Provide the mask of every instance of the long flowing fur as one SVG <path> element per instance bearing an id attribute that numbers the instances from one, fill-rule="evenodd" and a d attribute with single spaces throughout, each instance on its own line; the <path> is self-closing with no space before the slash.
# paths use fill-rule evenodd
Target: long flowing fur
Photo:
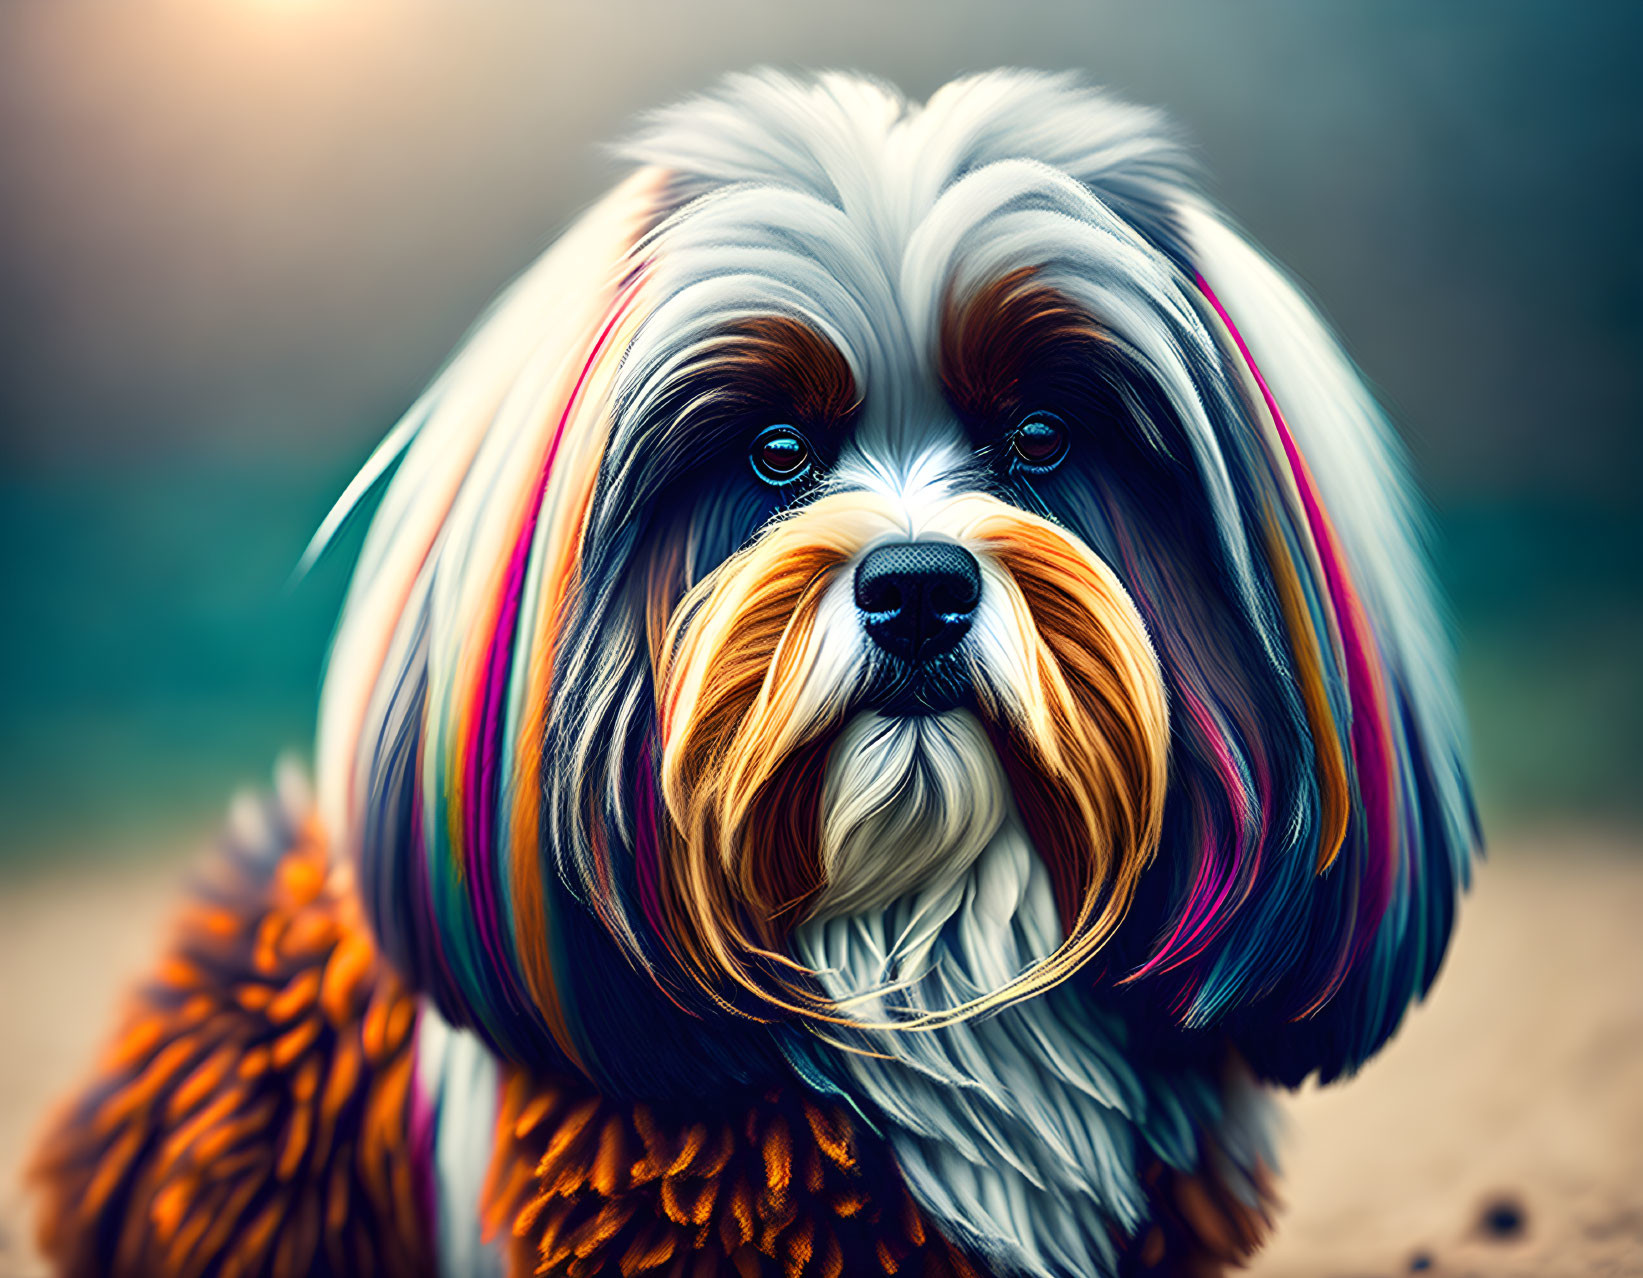
<path id="1" fill-rule="evenodd" d="M 738 950 L 780 960 L 781 936 L 808 913 L 808 896 L 827 914 L 882 909 L 932 875 L 959 876 L 992 830 L 927 853 L 922 871 L 902 863 L 903 878 L 863 875 L 860 854 L 846 866 L 836 820 L 793 821 L 782 773 L 807 758 L 818 738 L 847 734 L 872 676 L 852 627 L 836 617 L 849 580 L 837 571 L 876 541 L 901 533 L 951 538 L 984 553 L 984 636 L 970 660 L 982 711 L 996 727 L 1003 753 L 1034 779 L 1021 798 L 1034 804 L 1040 846 L 1057 868 L 1070 924 L 1068 943 L 1020 981 L 950 1015 L 967 1015 L 1044 990 L 1084 964 L 1115 926 L 1155 849 L 1163 799 L 1168 724 L 1162 684 L 1141 620 L 1110 570 L 1042 520 L 976 494 L 943 501 L 935 518 L 907 525 L 894 505 L 872 497 L 840 493 L 798 511 L 707 579 L 679 610 L 677 657 L 662 673 L 662 794 L 679 835 L 671 864 L 661 867 L 659 891 L 674 907 L 678 934 L 699 946 L 699 960 L 758 994 L 767 993 Z M 910 820 L 882 831 L 881 858 L 906 858 L 913 822 L 997 824 L 967 805 L 987 802 L 987 790 L 948 781 L 945 795 L 918 803 L 921 778 L 970 755 L 934 747 L 942 732 L 925 730 L 925 749 L 879 761 L 901 770 L 881 777 L 880 817 L 891 797 L 913 806 Z M 837 816 L 840 771 L 835 767 L 821 805 Z M 804 1011 L 790 996 L 769 995 L 780 1007 Z M 742 917 L 760 931 L 751 938 L 736 935 Z M 871 806 L 872 794 L 857 791 L 850 800 Z"/>
<path id="2" fill-rule="evenodd" d="M 1115 1270 L 1124 1240 L 1142 1231 L 1150 1207 L 1143 1171 L 1155 1158 L 1171 1168 L 1194 1169 L 1204 1160 L 1206 1144 L 1219 1143 L 1221 1171 L 1254 1216 L 1264 1209 L 1258 1182 L 1270 1160 L 1265 1106 L 1246 1080 L 1134 1059 L 1122 1020 L 1066 989 L 1057 989 L 981 1020 L 953 1022 L 916 1035 L 887 1029 L 862 1035 L 837 1066 L 850 1085 L 871 1100 L 913 1193 L 945 1230 L 999 1273 L 1074 1275 Z M 910 1010 L 951 1009 L 998 989 L 1058 947 L 1062 935 L 1049 878 L 1012 813 L 961 875 L 910 894 L 890 910 L 805 924 L 797 945 L 837 999 L 862 1003 L 862 1018 L 904 1024 Z"/>
<path id="3" fill-rule="evenodd" d="M 954 82 L 921 106 L 861 77 L 748 75 L 652 118 L 623 153 L 638 169 L 518 282 L 367 468 L 362 486 L 398 462 L 373 522 L 336 639 L 322 704 L 318 757 L 324 827 L 358 864 L 363 904 L 387 956 L 447 1019 L 517 1066 L 579 1073 L 607 1096 L 692 1104 L 726 1090 L 788 1086 L 842 1093 L 885 1126 L 916 1198 L 967 1247 L 1010 1272 L 1110 1272 L 1152 1207 L 1136 1185 L 1149 1158 L 1190 1179 L 1216 1154 L 1254 1185 L 1261 1140 L 1237 1138 L 1248 1077 L 1290 1085 L 1351 1072 L 1383 1043 L 1437 974 L 1477 836 L 1447 655 L 1397 445 L 1356 372 L 1301 294 L 1197 190 L 1183 149 L 1161 118 L 1060 77 L 1005 71 Z M 871 650 L 850 598 L 854 567 L 879 543 L 948 539 L 977 557 L 983 590 L 974 626 L 934 679 L 953 705 L 921 720 L 886 712 L 886 688 L 909 677 Z M 816 466 L 804 482 L 776 491 L 748 469 L 749 439 L 777 422 L 805 432 Z M 1072 446 L 1053 474 L 1010 462 L 1015 426 L 1046 409 L 1068 422 Z"/>

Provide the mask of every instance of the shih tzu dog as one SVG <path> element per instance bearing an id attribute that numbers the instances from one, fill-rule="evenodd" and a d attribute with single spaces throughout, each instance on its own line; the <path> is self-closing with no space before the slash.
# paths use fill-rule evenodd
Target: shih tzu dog
<path id="1" fill-rule="evenodd" d="M 1160 118 L 1060 76 L 1004 72 L 958 80 L 920 106 L 862 77 L 745 75 L 653 118 L 623 151 L 634 170 L 517 281 L 370 462 L 318 539 L 389 472 L 336 634 L 321 705 L 313 804 L 289 781 L 277 801 L 248 807 L 90 1083 L 62 1110 L 35 1161 L 44 1249 L 64 1273 L 133 1275 L 1090 1275 L 1216 1273 L 1257 1248 L 1273 1207 L 1270 1092 L 1351 1073 L 1384 1043 L 1436 976 L 1476 840 L 1460 717 L 1398 449 L 1357 373 L 1301 294 L 1194 186 L 1187 152 Z"/>

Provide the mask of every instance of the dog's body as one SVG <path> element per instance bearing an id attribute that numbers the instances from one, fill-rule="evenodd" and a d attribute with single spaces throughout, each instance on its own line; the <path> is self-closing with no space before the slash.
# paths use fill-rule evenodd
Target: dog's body
<path id="1" fill-rule="evenodd" d="M 1060 78 L 1003 73 L 954 83 L 921 108 L 859 78 L 746 77 L 659 117 L 628 152 L 641 166 L 518 282 L 361 477 L 361 491 L 396 460 L 339 628 L 322 703 L 316 812 L 290 802 L 250 844 L 261 870 L 193 914 L 95 1087 L 77 1101 L 43 1152 L 48 1248 L 70 1271 L 133 1273 L 389 1272 L 1106 1274 L 1211 1272 L 1257 1246 L 1269 1207 L 1267 1087 L 1347 1074 L 1382 1044 L 1437 971 L 1475 839 L 1458 714 L 1396 458 L 1372 401 L 1305 301 L 1198 194 L 1160 121 Z"/>

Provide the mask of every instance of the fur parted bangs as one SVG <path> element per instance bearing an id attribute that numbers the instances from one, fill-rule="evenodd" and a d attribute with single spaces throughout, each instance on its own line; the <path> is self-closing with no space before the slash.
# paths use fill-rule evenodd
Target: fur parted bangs
<path id="1" fill-rule="evenodd" d="M 359 863 L 367 909 L 390 957 L 444 1012 L 517 1061 L 575 1066 L 612 1094 L 681 1097 L 810 1065 L 811 1037 L 791 1028 L 937 1030 L 1009 1004 L 1082 996 L 1173 1033 L 1225 1028 L 1257 1075 L 1290 1083 L 1351 1070 L 1382 1042 L 1435 975 L 1476 838 L 1457 707 L 1395 444 L 1356 373 L 1299 292 L 1195 191 L 1182 149 L 1159 118 L 1058 77 L 1004 72 L 957 81 L 920 106 L 858 77 L 749 75 L 651 119 L 625 153 L 641 166 L 521 278 L 360 477 L 361 491 L 397 460 L 355 576 L 327 674 L 318 756 L 324 820 Z M 976 622 L 951 659 L 954 701 L 931 714 L 894 714 L 849 591 L 854 566 L 877 544 L 926 537 L 965 547 L 982 577 Z M 1021 907 L 1008 969 L 969 975 L 940 999 L 899 995 L 982 936 L 983 883 Z M 789 485 L 764 483 L 748 464 L 750 441 L 776 423 L 804 437 L 809 468 Z M 1012 433 L 1034 412 L 1066 424 L 1066 457 L 1051 471 L 1012 464 Z"/>

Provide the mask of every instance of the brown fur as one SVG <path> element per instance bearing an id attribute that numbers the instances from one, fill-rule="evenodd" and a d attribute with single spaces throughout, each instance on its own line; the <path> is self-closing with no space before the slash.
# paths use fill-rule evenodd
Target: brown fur
<path id="1" fill-rule="evenodd" d="M 1080 383 L 1094 375 L 1093 370 L 1115 367 L 1121 356 L 1118 348 L 1091 316 L 1053 289 L 1036 281 L 1034 268 L 1022 268 L 1006 274 L 965 299 L 949 298 L 943 318 L 940 353 L 940 374 L 944 393 L 962 418 L 970 425 L 1009 428 L 1026 412 L 1045 406 L 1034 400 L 1035 389 L 1056 381 L 1061 370 L 1075 371 Z"/>
<path id="2" fill-rule="evenodd" d="M 381 961 L 364 927 L 349 876 L 328 867 L 323 847 L 309 828 L 271 869 L 259 871 L 228 859 L 217 867 L 217 881 L 184 907 L 155 974 L 137 990 L 94 1075 L 54 1117 L 29 1174 L 40 1196 L 39 1245 L 59 1273 L 77 1278 L 182 1278 L 186 1275 L 297 1278 L 314 1274 L 415 1276 L 431 1273 L 429 1238 L 412 1183 L 407 1124 L 415 1002 Z"/>
<path id="3" fill-rule="evenodd" d="M 881 1152 L 863 1144 L 847 1111 L 795 1094 L 753 1095 L 713 1113 L 681 1113 L 605 1101 L 579 1080 L 533 1078 L 516 1070 L 506 1082 L 484 1211 L 488 1231 L 511 1233 L 511 1271 L 568 1278 L 651 1274 L 673 1278 L 831 1278 L 899 1274 L 930 1278 L 982 1278 L 927 1223 Z"/>

